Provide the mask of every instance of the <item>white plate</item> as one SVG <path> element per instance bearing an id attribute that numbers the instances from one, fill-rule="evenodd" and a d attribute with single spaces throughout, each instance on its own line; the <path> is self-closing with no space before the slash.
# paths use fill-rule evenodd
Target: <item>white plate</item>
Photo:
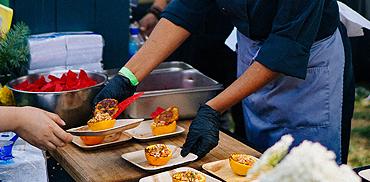
<path id="1" fill-rule="evenodd" d="M 164 172 L 154 175 L 142 178 L 141 178 L 139 182 L 172 182 L 172 175 L 177 172 L 188 171 L 188 170 L 196 172 L 203 174 L 206 178 L 206 181 L 209 182 L 221 182 L 221 181 L 214 178 L 199 171 L 195 169 L 188 167 L 183 167 Z"/>
<path id="2" fill-rule="evenodd" d="M 365 169 L 367 170 L 363 170 L 358 173 L 359 175 L 360 176 L 365 179 L 369 181 L 370 181 L 370 169 Z"/>
<path id="3" fill-rule="evenodd" d="M 229 164 L 229 159 L 224 159 L 226 160 L 221 160 L 208 163 L 202 165 L 202 168 L 206 171 L 215 176 L 225 181 L 230 181 L 234 182 L 245 181 L 246 177 L 237 175 L 233 172 Z"/>
<path id="4" fill-rule="evenodd" d="M 161 166 L 153 166 L 149 164 L 148 163 L 145 157 L 145 153 L 144 150 L 123 154 L 121 157 L 129 162 L 142 169 L 150 171 L 153 171 L 162 169 L 175 166 L 186 163 L 194 161 L 198 158 L 198 156 L 194 154 L 190 153 L 185 157 L 180 156 L 181 148 L 173 145 L 167 145 L 172 151 L 172 157 L 169 162 L 165 165 Z"/>
<path id="5" fill-rule="evenodd" d="M 113 139 L 108 136 L 101 144 L 93 145 L 87 145 L 81 140 L 79 136 L 73 136 L 73 140 L 72 143 L 73 143 L 77 146 L 83 149 L 87 150 L 91 150 L 98 149 L 109 146 L 118 144 L 123 143 L 133 138 L 129 135 L 124 132 L 122 132 L 122 133 L 117 140 L 113 141 L 109 141 Z M 114 135 L 116 134 L 111 134 Z"/>
<path id="6" fill-rule="evenodd" d="M 151 125 L 151 123 L 154 121 L 152 120 L 148 120 L 140 123 L 140 124 L 138 127 L 125 131 L 129 134 L 134 138 L 142 141 L 146 141 L 163 138 L 166 137 L 176 135 L 181 133 L 185 131 L 186 130 L 182 127 L 177 125 L 176 130 L 175 132 L 156 136 L 152 134 Z"/>
<path id="7" fill-rule="evenodd" d="M 115 134 L 113 133 L 121 132 L 126 130 L 131 129 L 138 126 L 144 119 L 117 119 L 114 127 L 109 129 L 101 130 L 97 131 L 93 131 L 89 130 L 87 125 L 75 128 L 72 128 L 66 131 L 73 135 L 78 136 L 97 136 Z"/>

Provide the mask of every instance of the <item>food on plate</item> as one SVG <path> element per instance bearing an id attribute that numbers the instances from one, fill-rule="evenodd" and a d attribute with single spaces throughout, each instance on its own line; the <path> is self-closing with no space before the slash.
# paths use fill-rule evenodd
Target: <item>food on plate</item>
<path id="1" fill-rule="evenodd" d="M 116 120 L 112 118 L 109 114 L 110 113 L 97 113 L 96 115 L 87 122 L 88 128 L 93 131 L 96 131 L 108 129 L 114 127 Z"/>
<path id="2" fill-rule="evenodd" d="M 163 144 L 158 144 L 154 145 L 151 145 L 145 148 L 145 156 L 149 164 L 155 166 L 162 166 L 168 163 L 168 162 L 172 157 L 172 152 L 170 148 L 167 145 Z"/>
<path id="3" fill-rule="evenodd" d="M 96 115 L 87 122 L 88 128 L 93 131 L 96 131 L 108 129 L 114 127 L 116 120 L 112 118 L 109 114 L 110 113 L 97 113 Z M 106 136 L 81 136 L 80 139 L 87 145 L 94 145 L 102 143 L 105 137 Z"/>
<path id="4" fill-rule="evenodd" d="M 153 122 L 151 125 L 151 127 L 153 135 L 158 136 L 156 135 L 161 135 L 174 132 L 176 131 L 176 121 L 178 120 L 179 114 L 179 110 L 177 107 L 173 106 L 174 107 L 169 107 L 169 108 L 163 111 L 155 117 Z"/>
<path id="5" fill-rule="evenodd" d="M 151 113 L 151 118 L 153 119 L 157 117 L 158 115 L 164 111 L 166 110 L 161 107 L 157 107 L 155 111 Z"/>
<path id="6" fill-rule="evenodd" d="M 112 116 L 119 110 L 118 105 L 118 101 L 114 99 L 108 99 L 110 98 L 106 99 L 105 99 L 97 103 L 95 107 L 94 115 L 96 115 L 100 113 L 107 113 L 111 116 Z"/>
<path id="7" fill-rule="evenodd" d="M 88 76 L 86 72 L 84 70 L 80 70 L 79 74 L 73 72 L 73 71 L 70 70 L 66 73 L 65 73 L 59 78 L 53 75 L 49 75 L 47 76 L 48 80 L 43 76 L 36 80 L 31 83 L 28 79 L 14 86 L 15 89 L 24 91 L 37 92 L 56 92 L 65 91 L 76 90 L 93 86 L 97 84 L 97 82 Z"/>
<path id="8" fill-rule="evenodd" d="M 86 146 L 87 145 L 95 145 L 99 144 L 103 142 L 105 138 L 105 136 L 80 136 L 80 138 Z"/>
<path id="9" fill-rule="evenodd" d="M 172 181 L 175 182 L 206 182 L 206 177 L 202 174 L 198 172 L 187 170 L 189 171 L 176 172 L 176 173 L 172 175 Z"/>
<path id="10" fill-rule="evenodd" d="M 123 134 L 122 132 L 118 132 L 116 133 L 115 133 L 108 135 L 105 136 L 104 141 L 105 142 L 107 143 L 116 141 L 120 139 Z"/>
<path id="11" fill-rule="evenodd" d="M 234 173 L 238 175 L 245 176 L 248 172 L 249 169 L 253 167 L 254 163 L 258 160 L 256 157 L 250 155 L 234 153 L 235 154 L 231 154 L 229 158 L 229 163 L 231 168 Z"/>

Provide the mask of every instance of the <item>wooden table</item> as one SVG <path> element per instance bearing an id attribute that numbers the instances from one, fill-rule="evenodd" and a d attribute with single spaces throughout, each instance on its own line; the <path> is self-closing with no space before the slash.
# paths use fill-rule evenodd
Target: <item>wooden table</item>
<path id="1" fill-rule="evenodd" d="M 139 150 L 143 150 L 147 146 L 151 144 L 162 143 L 181 146 L 185 140 L 187 130 L 185 133 L 172 138 L 170 138 L 149 142 L 141 142 L 134 140 L 128 141 L 127 143 L 117 146 L 110 147 L 93 151 L 86 151 L 79 148 L 73 144 L 69 144 L 50 153 L 76 181 L 94 181 L 98 182 L 105 181 L 138 181 L 140 178 L 154 174 L 140 169 L 121 158 L 122 154 Z M 240 152 L 259 157 L 260 153 L 240 142 L 227 135 L 224 133 L 220 132 L 220 138 L 219 145 L 203 158 L 188 165 L 190 167 L 200 170 L 202 165 L 209 162 L 225 159 L 233 152 Z M 177 123 L 187 129 L 191 121 L 181 121 Z"/>

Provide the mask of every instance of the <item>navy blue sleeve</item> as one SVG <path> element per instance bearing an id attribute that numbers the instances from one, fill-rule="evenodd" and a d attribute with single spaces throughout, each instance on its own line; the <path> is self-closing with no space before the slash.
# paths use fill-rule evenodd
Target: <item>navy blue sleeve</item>
<path id="1" fill-rule="evenodd" d="M 310 54 L 310 50 L 317 35 L 319 28 L 323 12 L 324 2 L 326 0 L 279 0 L 276 16 L 274 18 L 271 32 L 261 48 L 255 59 L 257 61 L 274 71 L 287 75 L 303 79 L 306 77 L 307 67 Z"/>
<path id="2" fill-rule="evenodd" d="M 166 8 L 161 15 L 164 19 L 165 18 L 175 24 L 182 27 L 188 31 L 192 33 L 193 33 L 197 32 L 203 23 L 204 23 L 206 14 L 211 6 L 216 1 L 212 0 L 173 0 Z"/>

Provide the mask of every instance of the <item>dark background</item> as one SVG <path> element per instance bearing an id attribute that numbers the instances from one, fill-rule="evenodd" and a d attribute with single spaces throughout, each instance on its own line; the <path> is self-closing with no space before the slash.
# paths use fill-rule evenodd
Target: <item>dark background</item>
<path id="1" fill-rule="evenodd" d="M 362 85 L 366 86 L 370 89 L 370 77 L 368 72 L 370 71 L 370 30 L 365 29 L 364 32 L 365 35 L 361 37 L 356 37 L 350 38 L 351 41 L 354 70 L 355 78 L 357 85 Z M 344 3 L 370 21 L 370 0 L 338 0 Z"/>
<path id="2" fill-rule="evenodd" d="M 116 68 L 120 67 L 127 61 L 128 47 L 129 4 L 129 0 L 10 0 L 10 6 L 14 11 L 14 16 L 13 23 L 20 21 L 24 22 L 30 27 L 32 35 L 33 34 L 52 32 L 75 31 L 92 31 L 100 34 L 104 37 L 105 43 L 103 58 L 104 69 Z"/>

